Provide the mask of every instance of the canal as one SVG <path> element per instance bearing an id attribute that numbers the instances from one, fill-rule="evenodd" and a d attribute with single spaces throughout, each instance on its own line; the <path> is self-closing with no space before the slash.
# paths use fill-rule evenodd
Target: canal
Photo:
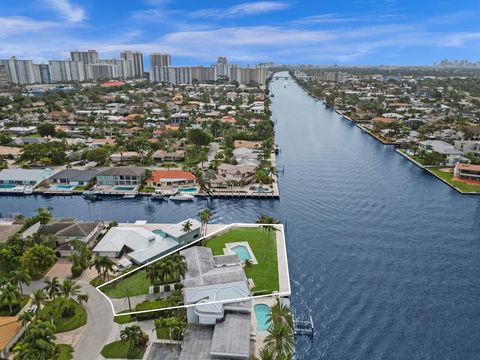
<path id="1" fill-rule="evenodd" d="M 299 319 L 312 315 L 316 327 L 314 339 L 298 338 L 296 345 L 298 359 L 478 359 L 480 355 L 480 197 L 461 195 L 395 153 L 394 149 L 382 145 L 308 95 L 291 80 L 272 81 L 271 89 L 274 94 L 272 109 L 277 131 L 276 140 L 282 150 L 277 159 L 279 172 L 281 200 L 197 200 L 192 203 L 154 202 L 146 198 L 108 200 L 89 202 L 80 197 L 0 196 L 0 214 L 19 212 L 29 215 L 38 207 L 54 207 L 54 215 L 82 219 L 108 219 L 123 222 L 141 219 L 158 222 L 172 222 L 195 216 L 202 209 L 208 206 L 213 210 L 213 223 L 252 221 L 261 213 L 271 214 L 286 223 L 288 256 L 291 275 L 293 311 Z"/>

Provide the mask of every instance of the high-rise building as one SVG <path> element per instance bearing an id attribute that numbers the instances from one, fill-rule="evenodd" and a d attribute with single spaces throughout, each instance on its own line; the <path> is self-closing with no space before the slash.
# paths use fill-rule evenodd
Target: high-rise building
<path id="1" fill-rule="evenodd" d="M 196 67 L 191 67 L 191 72 L 192 82 L 195 78 L 199 83 L 213 81 L 216 79 L 215 72 L 215 67 L 213 66 L 205 67 L 207 66 L 194 66 Z"/>
<path id="2" fill-rule="evenodd" d="M 51 82 L 77 81 L 85 81 L 86 79 L 85 68 L 83 62 L 66 60 L 67 61 L 49 61 L 50 72 Z"/>
<path id="3" fill-rule="evenodd" d="M 51 82 L 51 78 L 49 65 L 47 64 L 34 64 L 35 71 L 36 75 L 35 75 L 39 82 L 43 84 L 47 84 Z"/>
<path id="4" fill-rule="evenodd" d="M 154 53 L 150 55 L 150 69 L 152 69 L 155 67 L 167 67 L 171 66 L 171 59 L 170 54 L 164 53 Z"/>
<path id="5" fill-rule="evenodd" d="M 118 77 L 118 71 L 116 65 L 108 64 L 87 64 L 86 66 L 87 70 L 86 74 L 88 80 L 106 80 Z"/>
<path id="6" fill-rule="evenodd" d="M 114 66 L 117 68 L 117 77 L 122 78 L 132 78 L 133 76 L 133 63 L 131 60 L 117 59 L 110 59 L 106 60 L 102 59 L 101 61 L 100 59 L 100 64 L 106 64 Z"/>
<path id="7" fill-rule="evenodd" d="M 0 64 L 0 85 L 5 85 L 9 83 L 10 82 L 9 75 L 7 67 L 8 66 L 4 64 Z"/>
<path id="8" fill-rule="evenodd" d="M 14 57 L 9 58 L 11 59 L 0 60 L 0 64 L 6 65 L 10 82 L 14 84 L 31 84 L 35 83 L 39 79 L 36 79 L 35 74 L 34 68 L 32 60 L 19 60 Z"/>
<path id="9" fill-rule="evenodd" d="M 218 58 L 217 63 L 220 64 L 228 65 L 227 64 L 227 57 L 221 56 L 219 57 Z"/>
<path id="10" fill-rule="evenodd" d="M 139 52 L 125 51 L 120 53 L 121 60 L 122 59 L 127 60 L 132 62 L 133 70 L 132 68 L 133 77 L 142 77 L 144 73 L 143 53 Z"/>
<path id="11" fill-rule="evenodd" d="M 150 81 L 155 82 L 165 82 L 177 85 L 178 84 L 192 84 L 192 67 L 158 67 L 158 66 L 151 69 L 150 74 Z"/>
<path id="12" fill-rule="evenodd" d="M 97 51 L 95 50 L 89 50 L 87 51 L 72 51 L 71 54 L 71 60 L 74 61 L 82 62 L 86 65 L 87 64 L 98 64 L 99 62 L 99 55 Z"/>

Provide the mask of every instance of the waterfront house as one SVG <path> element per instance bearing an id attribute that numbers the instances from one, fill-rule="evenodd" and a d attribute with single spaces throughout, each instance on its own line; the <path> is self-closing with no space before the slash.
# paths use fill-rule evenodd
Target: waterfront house
<path id="1" fill-rule="evenodd" d="M 480 141 L 477 141 L 467 140 L 465 141 L 454 141 L 454 148 L 457 150 L 461 151 L 465 154 L 466 153 L 471 152 L 477 155 L 478 156 L 480 156 Z"/>
<path id="2" fill-rule="evenodd" d="M 248 183 L 252 180 L 256 170 L 256 166 L 252 165 L 234 165 L 223 163 L 218 166 L 217 170 L 219 175 L 225 179 L 225 181 L 242 182 Z"/>
<path id="3" fill-rule="evenodd" d="M 476 165 L 461 163 L 457 163 L 454 170 L 454 179 L 457 180 L 464 180 L 468 182 L 474 183 L 478 183 L 479 186 L 480 184 L 480 165 Z"/>
<path id="4" fill-rule="evenodd" d="M 419 148 L 428 152 L 434 151 L 439 153 L 445 156 L 445 165 L 450 166 L 454 166 L 457 162 L 469 160 L 463 157 L 463 152 L 455 149 L 454 146 L 440 140 L 425 140 L 418 143 Z"/>
<path id="5" fill-rule="evenodd" d="M 57 246 L 68 242 L 72 240 L 77 240 L 86 244 L 90 244 L 94 242 L 101 232 L 104 227 L 104 223 L 102 221 L 86 222 L 78 221 L 74 219 L 66 219 L 61 218 L 57 219 L 53 219 L 48 223 L 39 227 L 36 234 L 43 235 L 52 235 L 56 237 L 57 241 Z"/>
<path id="6" fill-rule="evenodd" d="M 169 151 L 161 150 L 157 150 L 152 154 L 152 158 L 158 163 L 167 162 L 172 162 L 183 161 L 185 158 L 185 151 L 181 150 Z"/>
<path id="7" fill-rule="evenodd" d="M 103 238 L 98 243 L 93 250 L 94 254 L 98 256 L 105 256 L 117 258 L 125 254 L 135 263 L 141 265 L 153 260 L 163 255 L 177 247 L 187 244 L 199 238 L 201 225 L 197 220 L 189 219 L 180 223 L 172 225 L 166 228 L 151 231 L 144 226 L 145 222 L 138 222 L 133 225 L 122 225 L 111 228 Z M 190 221 L 191 225 L 191 231 L 187 232 L 183 232 L 183 227 L 186 221 Z"/>
<path id="8" fill-rule="evenodd" d="M 51 179 L 54 184 L 59 184 L 75 186 L 86 186 L 94 181 L 95 177 L 99 170 L 95 169 L 89 169 L 85 170 L 79 169 L 66 169 L 57 173 L 50 177 L 50 181 Z"/>
<path id="9" fill-rule="evenodd" d="M 113 168 L 108 168 L 101 171 L 96 175 L 97 181 L 97 185 L 102 186 L 134 185 L 139 185 L 145 172 L 145 169 L 140 167 L 111 167 Z"/>
<path id="10" fill-rule="evenodd" d="M 196 185 L 196 178 L 191 172 L 179 170 L 154 170 L 151 177 L 147 181 L 147 186 L 157 188 L 176 186 L 189 185 Z"/>
<path id="11" fill-rule="evenodd" d="M 38 185 L 43 181 L 47 179 L 53 175 L 53 170 L 47 168 L 45 169 L 5 169 L 0 172 L 0 185 L 6 186 L 10 185 L 29 186 L 34 187 Z"/>

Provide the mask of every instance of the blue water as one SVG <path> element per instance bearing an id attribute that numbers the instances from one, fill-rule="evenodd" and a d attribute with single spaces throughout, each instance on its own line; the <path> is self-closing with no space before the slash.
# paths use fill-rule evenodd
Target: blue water
<path id="1" fill-rule="evenodd" d="M 286 224 L 287 249 L 292 285 L 292 307 L 298 319 L 305 319 L 311 313 L 316 327 L 314 339 L 300 338 L 296 341 L 297 359 L 428 359 L 480 359 L 480 197 L 461 195 L 396 153 L 393 148 L 382 145 L 353 125 L 308 96 L 291 80 L 284 89 L 284 80 L 273 81 L 273 117 L 276 121 L 276 141 L 282 150 L 277 158 L 281 197 L 280 201 L 254 199 L 181 202 L 156 202 L 145 198 L 105 200 L 91 203 L 80 196 L 0 196 L 0 214 L 20 212 L 30 216 L 38 207 L 52 206 L 57 216 L 124 221 L 146 220 L 159 223 L 178 222 L 188 217 L 196 217 L 199 211 L 208 206 L 212 209 L 214 223 L 253 222 L 261 212 L 277 217 Z"/>
<path id="2" fill-rule="evenodd" d="M 15 186 L 17 185 L 9 184 L 0 184 L 0 188 L 3 189 L 9 189 L 17 187 Z"/>
<path id="3" fill-rule="evenodd" d="M 237 245 L 237 246 L 232 247 L 232 249 L 238 256 L 240 260 L 240 261 L 251 260 L 251 257 L 249 251 L 246 246 L 241 245 Z"/>
<path id="4" fill-rule="evenodd" d="M 165 238 L 167 236 L 165 232 L 164 231 L 160 229 L 155 229 L 157 230 L 153 230 L 152 232 L 160 236 L 161 237 Z"/>
<path id="5" fill-rule="evenodd" d="M 270 309 L 268 305 L 264 304 L 258 304 L 254 306 L 254 309 L 255 315 L 257 322 L 257 331 L 261 332 L 265 332 L 270 328 L 269 324 L 268 317 L 270 313 Z"/>
<path id="6" fill-rule="evenodd" d="M 184 193 L 196 193 L 197 191 L 197 189 L 195 188 L 182 188 L 178 190 L 179 192 Z"/>

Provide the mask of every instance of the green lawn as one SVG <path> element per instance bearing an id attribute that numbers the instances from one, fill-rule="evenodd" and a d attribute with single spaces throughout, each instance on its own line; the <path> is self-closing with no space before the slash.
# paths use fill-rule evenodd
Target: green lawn
<path id="1" fill-rule="evenodd" d="M 165 339 L 170 340 L 170 330 L 166 327 L 156 327 L 156 331 L 157 339 Z"/>
<path id="2" fill-rule="evenodd" d="M 444 180 L 459 190 L 463 192 L 479 192 L 480 194 L 480 185 L 474 185 L 468 184 L 461 182 L 452 180 L 453 176 L 453 172 L 444 172 L 437 168 L 428 168 L 427 170 L 431 172 L 434 175 Z"/>
<path id="3" fill-rule="evenodd" d="M 135 319 L 130 315 L 118 315 L 114 317 L 114 322 L 118 323 L 119 324 L 124 324 L 129 323 L 135 321 Z M 123 313 L 130 312 L 130 310 L 123 310 L 118 313 Z"/>
<path id="4" fill-rule="evenodd" d="M 75 315 L 68 317 L 62 317 L 61 311 L 57 311 L 54 315 L 54 323 L 56 327 L 56 333 L 60 333 L 72 330 L 82 326 L 86 324 L 87 320 L 87 314 L 84 308 L 78 303 L 70 298 L 69 303 L 75 310 Z M 63 299 L 58 298 L 46 304 L 44 308 L 39 312 L 39 317 L 44 320 L 48 320 L 51 318 L 51 314 L 52 310 L 55 311 L 54 307 L 59 305 Z"/>
<path id="5" fill-rule="evenodd" d="M 152 285 L 146 275 L 146 270 L 142 269 L 134 272 L 130 275 L 124 277 L 117 281 L 103 287 L 101 289 L 106 295 L 112 298 L 123 298 L 127 297 L 127 288 L 129 296 L 135 296 L 148 294 L 150 285 Z M 179 281 L 179 278 L 169 279 L 164 283 L 175 283 Z"/>
<path id="6" fill-rule="evenodd" d="M 119 340 L 105 345 L 100 354 L 107 358 L 113 358 L 118 359 L 122 358 L 133 359 L 142 359 L 145 352 L 145 348 L 136 348 L 130 349 L 130 344 L 127 342 L 125 343 Z"/>
<path id="7" fill-rule="evenodd" d="M 23 295 L 19 304 L 12 306 L 12 312 L 10 312 L 9 306 L 6 305 L 0 306 L 0 316 L 13 316 L 17 315 L 20 310 L 28 303 L 30 297 L 27 295 Z"/>
<path id="8" fill-rule="evenodd" d="M 59 352 L 59 354 L 57 358 L 55 359 L 60 360 L 69 360 L 73 359 L 73 354 L 74 350 L 71 345 L 65 344 L 58 344 L 56 346 Z"/>
<path id="9" fill-rule="evenodd" d="M 248 241 L 258 263 L 249 267 L 245 267 L 245 271 L 248 278 L 252 278 L 255 284 L 254 292 L 265 292 L 270 293 L 279 289 L 277 256 L 276 241 L 276 231 L 273 230 L 269 232 L 260 228 L 237 228 L 207 241 L 206 246 L 210 247 L 215 255 L 220 255 L 224 254 L 223 250 L 226 243 Z"/>

